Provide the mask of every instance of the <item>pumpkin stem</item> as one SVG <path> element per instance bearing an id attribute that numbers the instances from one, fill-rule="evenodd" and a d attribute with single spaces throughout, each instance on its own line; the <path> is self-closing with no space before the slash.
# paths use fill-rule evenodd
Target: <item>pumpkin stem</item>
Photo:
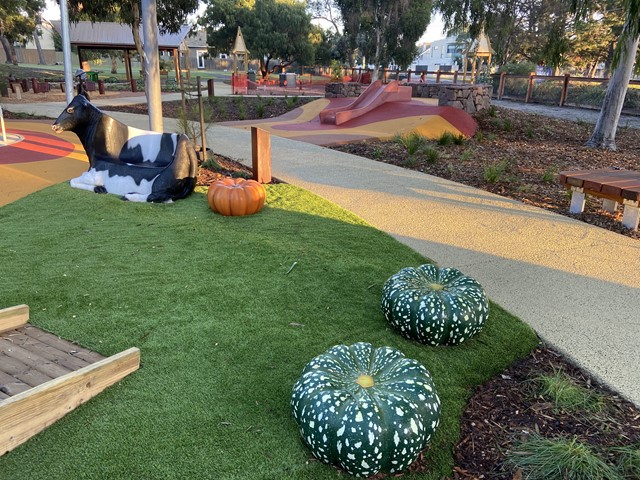
<path id="1" fill-rule="evenodd" d="M 429 286 L 430 288 L 436 291 L 439 291 L 444 289 L 444 286 L 440 284 L 436 283 L 433 283 L 429 284 Z"/>
<path id="2" fill-rule="evenodd" d="M 366 388 L 372 387 L 374 384 L 374 379 L 370 375 L 362 374 L 356 379 L 356 383 L 360 385 L 361 387 Z"/>

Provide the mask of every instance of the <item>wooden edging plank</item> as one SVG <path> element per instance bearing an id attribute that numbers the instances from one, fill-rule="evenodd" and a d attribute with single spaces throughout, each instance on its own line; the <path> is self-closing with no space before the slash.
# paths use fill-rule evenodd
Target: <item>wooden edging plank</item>
<path id="1" fill-rule="evenodd" d="M 27 323 L 29 319 L 29 307 L 25 304 L 21 305 L 0 309 L 0 333 L 18 328 Z"/>
<path id="2" fill-rule="evenodd" d="M 0 455 L 12 450 L 83 403 L 87 401 L 105 389 L 139 368 L 140 352 L 138 348 L 131 348 L 120 353 L 31 389 L 0 402 L 0 423 L 3 427 L 0 431 Z"/>

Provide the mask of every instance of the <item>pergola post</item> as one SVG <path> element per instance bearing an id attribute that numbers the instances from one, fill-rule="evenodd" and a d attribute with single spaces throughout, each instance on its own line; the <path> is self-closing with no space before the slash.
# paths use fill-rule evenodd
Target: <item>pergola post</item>
<path id="1" fill-rule="evenodd" d="M 179 59 L 179 51 L 176 47 L 173 50 L 174 61 L 174 65 L 176 74 L 176 81 L 180 88 L 182 88 L 182 80 L 181 69 Z"/>
<path id="2" fill-rule="evenodd" d="M 126 77 L 127 81 L 131 81 L 132 79 L 131 64 L 131 57 L 128 49 L 124 49 L 124 60 Z"/>

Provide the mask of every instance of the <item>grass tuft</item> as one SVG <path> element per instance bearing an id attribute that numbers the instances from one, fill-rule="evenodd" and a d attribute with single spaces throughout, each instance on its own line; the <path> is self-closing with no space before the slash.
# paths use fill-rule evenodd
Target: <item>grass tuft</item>
<path id="1" fill-rule="evenodd" d="M 613 454 L 617 456 L 618 459 L 617 463 L 618 469 L 625 478 L 632 479 L 640 479 L 640 443 L 634 446 L 616 447 L 611 449 Z"/>
<path id="2" fill-rule="evenodd" d="M 426 144 L 426 140 L 424 136 L 419 133 L 414 131 L 410 133 L 402 135 L 396 135 L 393 140 L 398 144 L 404 147 L 409 155 L 413 155 L 417 153 Z"/>
<path id="3" fill-rule="evenodd" d="M 558 168 L 554 166 L 550 166 L 543 172 L 542 177 L 541 176 L 542 181 L 549 183 L 555 183 L 558 172 Z"/>
<path id="4" fill-rule="evenodd" d="M 528 438 L 515 445 L 512 451 L 508 452 L 505 463 L 517 469 L 522 469 L 525 478 L 529 480 L 621 480 L 625 479 L 615 469 L 604 461 L 587 445 L 574 438 L 547 439 L 537 434 L 531 434 Z"/>
<path id="5" fill-rule="evenodd" d="M 453 144 L 455 140 L 455 135 L 453 134 L 449 131 L 444 131 L 437 140 L 437 143 L 442 146 L 445 146 Z"/>
<path id="6" fill-rule="evenodd" d="M 510 161 L 506 159 L 499 162 L 495 162 L 490 164 L 485 163 L 483 167 L 483 177 L 486 182 L 491 183 L 497 183 L 502 179 L 503 175 L 510 166 Z"/>
<path id="7" fill-rule="evenodd" d="M 585 410 L 591 412 L 600 412 L 604 407 L 604 398 L 600 395 L 586 388 L 576 384 L 568 375 L 561 370 L 555 370 L 553 374 L 537 376 L 533 381 L 537 385 L 539 394 L 552 402 L 555 409 L 570 412 Z"/>
<path id="8" fill-rule="evenodd" d="M 432 147 L 426 147 L 423 151 L 424 154 L 427 162 L 431 164 L 436 163 L 439 157 L 439 153 L 438 150 Z"/>

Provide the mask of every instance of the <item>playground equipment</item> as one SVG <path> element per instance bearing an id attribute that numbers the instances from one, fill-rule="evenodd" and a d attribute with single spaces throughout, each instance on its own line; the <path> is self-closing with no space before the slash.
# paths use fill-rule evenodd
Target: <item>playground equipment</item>
<path id="1" fill-rule="evenodd" d="M 356 99 L 350 104 L 340 107 L 325 110 L 319 113 L 321 123 L 326 124 L 339 125 L 361 116 L 369 112 L 387 102 L 411 102 L 412 87 L 401 86 L 397 81 L 393 81 L 384 86 L 380 80 L 376 80 Z"/>

